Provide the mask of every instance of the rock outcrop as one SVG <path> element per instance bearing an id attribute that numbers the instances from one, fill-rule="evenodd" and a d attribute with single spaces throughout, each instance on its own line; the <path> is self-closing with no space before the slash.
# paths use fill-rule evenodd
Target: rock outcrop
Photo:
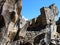
<path id="1" fill-rule="evenodd" d="M 22 0 L 1 0 L 0 3 L 0 45 L 54 45 L 52 44 L 57 45 L 59 44 L 60 45 L 60 36 L 59 38 L 60 34 L 59 28 L 60 30 L 59 25 L 60 23 L 58 23 L 60 21 L 57 21 L 57 24 L 56 26 L 56 22 L 55 18 L 58 14 L 58 10 L 56 6 L 54 5 L 56 4 L 53 4 L 48 7 L 42 7 L 40 10 L 41 14 L 37 17 L 32 19 L 33 20 L 27 20 L 27 21 L 23 18 L 21 14 L 22 6 Z"/>

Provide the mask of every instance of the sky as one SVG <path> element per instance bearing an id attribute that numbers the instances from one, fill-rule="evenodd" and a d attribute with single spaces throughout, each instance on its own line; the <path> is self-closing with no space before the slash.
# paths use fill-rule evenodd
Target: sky
<path id="1" fill-rule="evenodd" d="M 22 0 L 22 13 L 21 11 L 22 16 L 23 16 L 27 19 L 29 20 L 33 18 L 38 17 L 39 14 L 40 16 L 40 8 L 45 7 L 47 7 L 52 4 L 55 3 L 56 6 L 58 7 L 59 13 L 56 19 L 57 21 L 60 16 L 60 0 Z"/>

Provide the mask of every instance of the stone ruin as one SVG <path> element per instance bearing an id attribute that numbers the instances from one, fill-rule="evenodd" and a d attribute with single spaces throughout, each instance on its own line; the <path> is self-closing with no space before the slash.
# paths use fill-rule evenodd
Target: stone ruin
<path id="1" fill-rule="evenodd" d="M 22 7 L 22 0 L 0 0 L 0 45 L 60 45 L 60 30 L 59 32 L 60 28 L 59 29 L 60 25 L 60 18 L 56 23 L 56 17 L 58 14 L 58 10 L 56 6 L 54 5 L 56 4 L 53 4 L 48 7 L 42 7 L 40 10 L 41 14 L 37 17 L 32 19 L 33 20 L 26 20 L 22 17 L 21 13 Z"/>

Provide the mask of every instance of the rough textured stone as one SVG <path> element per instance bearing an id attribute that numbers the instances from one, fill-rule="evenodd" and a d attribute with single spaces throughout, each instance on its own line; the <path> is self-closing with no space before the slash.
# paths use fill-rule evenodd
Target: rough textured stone
<path id="1" fill-rule="evenodd" d="M 56 25 L 56 23 L 55 18 L 58 13 L 58 11 L 57 7 L 53 4 L 48 7 L 42 7 L 40 10 L 41 14 L 37 17 L 32 19 L 33 20 L 27 20 L 27 21 L 23 18 L 22 17 L 21 12 L 22 6 L 22 2 L 21 1 L 23 0 L 6 0 L 6 2 L 3 2 L 3 5 L 2 2 L 0 6 L 2 7 L 2 11 L 1 8 L 0 9 L 1 10 L 0 15 L 1 13 L 4 18 L 5 22 L 5 26 L 1 28 L 0 29 L 1 30 L 0 33 L 0 45 L 41 45 L 39 44 L 44 45 L 45 44 L 46 45 L 50 45 L 48 44 L 53 45 L 50 43 L 56 44 L 57 45 L 60 41 L 57 39 L 60 39 L 60 37 L 58 36 L 60 36 L 58 32 L 60 31 L 56 32 L 57 29 L 59 29 L 59 24 Z"/>
<path id="2" fill-rule="evenodd" d="M 60 33 L 60 17 L 59 20 L 56 22 L 57 26 L 57 32 Z"/>

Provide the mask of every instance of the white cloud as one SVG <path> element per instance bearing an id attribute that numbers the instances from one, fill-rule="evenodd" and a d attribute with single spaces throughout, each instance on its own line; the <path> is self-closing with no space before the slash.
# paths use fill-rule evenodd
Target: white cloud
<path id="1" fill-rule="evenodd" d="M 22 17 L 23 19 L 28 20 L 28 19 L 23 16 Z"/>

